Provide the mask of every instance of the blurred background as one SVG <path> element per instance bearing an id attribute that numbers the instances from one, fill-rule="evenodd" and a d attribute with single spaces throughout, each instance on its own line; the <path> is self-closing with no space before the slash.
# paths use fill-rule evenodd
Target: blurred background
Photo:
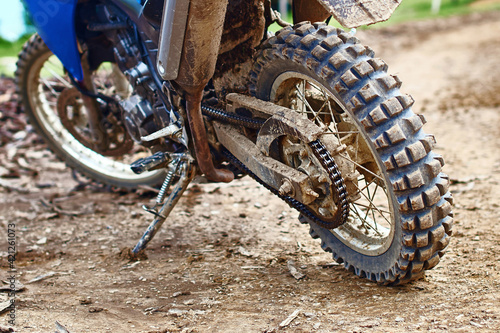
<path id="1" fill-rule="evenodd" d="M 35 32 L 28 16 L 25 12 L 22 3 L 18 0 L 12 1 L 4 1 L 0 11 L 0 75 L 9 77 L 14 76 L 16 57 L 22 46 L 29 36 Z M 376 28 L 406 21 L 420 20 L 455 15 L 461 15 L 473 12 L 484 11 L 500 10 L 500 0 L 404 0 L 389 21 L 372 27 Z M 283 17 L 291 22 L 290 0 L 273 0 L 273 6 L 281 12 Z"/>

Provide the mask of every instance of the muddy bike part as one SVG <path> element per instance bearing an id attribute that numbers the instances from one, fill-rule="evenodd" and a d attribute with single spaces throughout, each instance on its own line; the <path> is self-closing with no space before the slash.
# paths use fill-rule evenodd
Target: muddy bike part
<path id="1" fill-rule="evenodd" d="M 310 224 L 311 237 L 321 239 L 321 247 L 356 275 L 384 284 L 400 284 L 421 277 L 426 269 L 434 267 L 439 261 L 450 239 L 452 224 L 452 198 L 448 190 L 449 180 L 441 171 L 443 159 L 431 151 L 435 143 L 433 136 L 427 135 L 421 129 L 425 120 L 411 111 L 413 99 L 400 93 L 401 80 L 387 74 L 387 66 L 382 60 L 375 58 L 372 50 L 360 44 L 357 39 L 341 30 L 319 23 L 314 25 L 306 22 L 282 30 L 266 42 L 256 59 L 251 78 L 253 96 L 290 108 L 328 129 L 332 147 L 344 147 L 331 152 L 340 168 L 349 193 L 350 216 L 344 225 L 330 231 L 302 216 L 300 221 Z"/>
<path id="2" fill-rule="evenodd" d="M 138 158 L 151 155 L 147 150 L 137 145 L 130 146 L 126 140 L 127 134 L 116 118 L 110 115 L 105 124 L 111 142 L 104 154 L 100 154 L 92 149 L 93 140 L 88 129 L 88 121 L 80 95 L 74 89 L 60 62 L 51 52 L 39 36 L 35 34 L 25 45 L 19 56 L 16 74 L 16 80 L 20 102 L 29 118 L 30 122 L 55 154 L 73 168 L 90 178 L 108 185 L 129 188 L 136 188 L 140 185 L 156 185 L 161 183 L 165 176 L 164 171 L 156 171 L 137 175 L 131 171 L 130 164 Z M 115 85 L 121 88 L 123 79 L 117 76 L 112 64 L 106 63 L 93 74 L 94 83 L 100 93 L 119 96 L 125 94 L 128 88 L 115 91 Z"/>
<path id="3" fill-rule="evenodd" d="M 234 174 L 230 171 L 223 168 L 217 168 L 214 163 L 208 142 L 208 137 L 201 109 L 204 88 L 212 78 L 214 74 L 220 49 L 221 40 L 227 6 L 227 0 L 191 0 L 189 6 L 183 45 L 178 70 L 178 74 L 173 82 L 183 91 L 183 96 L 186 102 L 186 117 L 188 121 L 194 148 L 194 154 L 200 171 L 210 180 L 218 182 L 231 182 L 234 178 Z M 162 67 L 161 63 L 166 64 L 168 60 L 158 58 L 159 66 Z M 164 46 L 160 45 L 160 56 L 163 54 L 168 59 L 168 53 L 161 52 Z M 168 22 L 168 13 L 164 12 L 164 23 Z"/>
<path id="4" fill-rule="evenodd" d="M 221 124 L 217 122 L 213 124 L 218 140 L 230 154 L 229 159 L 236 167 L 256 180 L 300 212 L 308 217 L 313 221 L 331 230 L 346 222 L 348 216 L 349 206 L 347 199 L 347 191 L 338 167 L 329 152 L 320 141 L 325 131 L 293 110 L 240 94 L 230 94 L 226 96 L 227 111 L 234 113 L 238 109 L 258 115 L 265 115 L 269 118 L 262 122 L 254 142 L 243 133 L 239 127 Z M 234 116 L 226 118 L 226 122 L 237 125 L 246 124 L 253 126 L 252 118 L 243 119 L 240 115 L 236 121 Z M 276 144 L 282 148 L 288 161 L 283 164 L 273 151 Z"/>
<path id="5" fill-rule="evenodd" d="M 172 183 L 172 178 L 179 170 L 179 178 L 174 187 L 166 199 L 159 211 L 156 211 L 156 205 L 153 209 L 155 218 L 143 235 L 132 251 L 136 255 L 145 249 L 148 243 L 152 240 L 179 200 L 196 174 L 196 167 L 194 166 L 193 159 L 186 155 L 186 158 L 179 160 L 173 160 L 171 167 L 171 171 L 168 175 L 160 192 L 157 199 L 157 205 L 160 205 L 165 193 L 166 193 Z M 152 209 L 147 209 L 147 211 L 152 212 Z"/>

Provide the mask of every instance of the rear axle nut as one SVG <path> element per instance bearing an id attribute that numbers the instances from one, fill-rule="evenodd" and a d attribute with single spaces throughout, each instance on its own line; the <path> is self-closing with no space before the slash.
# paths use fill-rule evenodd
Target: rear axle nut
<path id="1" fill-rule="evenodd" d="M 289 196 L 293 197 L 295 194 L 294 188 L 292 183 L 287 179 L 284 179 L 281 186 L 279 190 L 280 195 L 285 196 Z"/>

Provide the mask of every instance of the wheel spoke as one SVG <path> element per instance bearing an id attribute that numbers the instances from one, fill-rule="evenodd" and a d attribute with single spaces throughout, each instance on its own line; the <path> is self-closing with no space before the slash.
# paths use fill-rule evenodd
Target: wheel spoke
<path id="1" fill-rule="evenodd" d="M 56 79 L 60 82 L 67 88 L 72 88 L 72 85 L 58 74 L 57 72 L 47 67 L 46 65 L 45 69 Z"/>
<path id="2" fill-rule="evenodd" d="M 356 206 L 353 206 L 353 211 L 358 217 L 362 223 L 362 226 L 367 229 L 371 229 L 372 230 L 380 236 L 382 236 L 382 234 L 369 223 L 364 219 L 361 217 L 358 211 Z"/>
<path id="3" fill-rule="evenodd" d="M 355 162 L 349 158 L 345 157 L 344 155 L 340 154 L 339 156 L 352 163 L 358 167 L 362 169 L 370 174 L 375 177 L 383 181 L 384 181 L 384 179 L 378 175 L 374 173 L 368 169 Z"/>
<path id="4" fill-rule="evenodd" d="M 302 98 L 302 113 L 307 113 L 307 107 L 314 116 L 314 120 L 317 116 L 317 115 L 307 100 L 305 96 L 305 82 L 303 82 L 302 87 L 303 87 L 303 91 L 301 93 L 300 90 L 296 85 L 297 91 Z M 306 108 L 306 110 L 303 109 Z"/>
<path id="5" fill-rule="evenodd" d="M 365 208 L 368 209 L 373 209 L 377 211 L 384 219 L 385 221 L 391 225 L 393 224 L 385 217 L 384 213 L 389 214 L 391 213 L 388 211 L 382 211 L 375 206 L 370 205 L 370 206 L 362 204 L 363 203 L 355 202 L 354 204 Z"/>
<path id="6" fill-rule="evenodd" d="M 335 132 L 337 136 L 337 138 L 341 143 L 341 139 L 339 134 L 338 133 L 340 132 L 338 128 L 332 108 L 330 103 L 328 103 L 328 108 L 330 113 L 331 119 L 332 117 L 332 122 L 335 128 Z"/>
<path id="7" fill-rule="evenodd" d="M 372 212 L 371 206 L 372 208 L 372 198 L 370 194 L 370 188 L 368 187 L 366 187 L 367 196 L 369 199 L 370 204 L 370 208 L 368 208 L 366 214 L 365 219 L 367 218 L 370 212 L 371 210 Z"/>
<path id="8" fill-rule="evenodd" d="M 44 78 L 40 78 L 40 80 L 47 89 L 56 97 L 58 94 L 54 89 L 52 84 L 51 83 L 51 82 Z"/>
<path id="9" fill-rule="evenodd" d="M 366 185 L 361 189 L 358 188 L 358 192 L 355 193 L 357 194 L 363 191 L 368 188 L 372 183 L 373 185 L 374 180 L 372 178 L 372 181 L 368 182 L 367 182 L 365 178 L 362 178 L 361 181 L 363 181 L 364 180 Z"/>
<path id="10" fill-rule="evenodd" d="M 325 101 L 317 112 L 313 120 L 314 121 L 318 120 L 317 121 L 322 123 L 323 124 L 325 123 L 320 119 L 318 119 L 318 116 L 324 114 L 329 114 L 326 112 L 321 112 L 324 110 L 325 106 L 329 105 L 330 101 L 325 94 L 325 92 L 324 91 L 317 88 L 319 90 L 320 90 L 323 95 L 323 97 L 324 101 Z"/>
<path id="11" fill-rule="evenodd" d="M 372 203 L 375 198 L 377 191 L 379 187 L 378 183 L 375 183 L 375 190 L 373 191 L 373 195 L 371 197 Z M 372 210 L 371 208 L 372 218 L 374 222 L 376 220 L 375 216 L 375 212 L 373 208 Z M 379 224 L 375 223 L 375 228 L 378 229 L 378 225 Z M 370 195 L 369 190 L 369 186 L 367 189 L 368 193 L 369 197 Z M 370 206 L 373 206 L 371 202 Z"/>
<path id="12" fill-rule="evenodd" d="M 375 222 L 375 213 L 373 209 L 372 211 L 372 217 Z M 379 188 L 378 184 L 376 184 L 377 186 L 374 192 L 376 193 L 377 189 Z M 378 230 L 378 224 L 375 224 L 375 226 Z"/>
<path id="13" fill-rule="evenodd" d="M 372 205 L 375 210 L 376 210 L 381 214 L 388 223 L 393 224 L 386 219 L 381 210 L 379 210 L 377 206 L 373 203 L 372 199 L 367 196 L 364 192 L 359 191 L 358 193 L 359 193 L 369 202 L 370 206 L 365 206 L 363 207 L 370 208 Z M 361 204 L 356 202 L 357 205 L 364 206 Z M 359 189 L 359 187 L 355 184 L 353 185 L 357 186 L 355 187 Z M 390 213 L 390 212 L 385 211 L 385 213 L 391 214 Z"/>

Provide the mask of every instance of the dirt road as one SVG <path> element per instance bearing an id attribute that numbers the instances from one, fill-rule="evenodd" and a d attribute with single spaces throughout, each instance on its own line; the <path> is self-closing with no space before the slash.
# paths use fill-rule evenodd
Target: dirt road
<path id="1" fill-rule="evenodd" d="M 55 332 L 56 320 L 73 333 L 94 332 L 409 332 L 417 331 L 500 332 L 500 212 L 500 64 L 500 12 L 416 23 L 379 30 L 360 31 L 357 36 L 389 64 L 389 71 L 403 79 L 403 90 L 416 97 L 416 111 L 424 114 L 428 121 L 426 131 L 435 134 L 438 141 L 437 151 L 446 157 L 445 171 L 452 179 L 456 220 L 453 239 L 439 266 L 428 272 L 425 279 L 400 287 L 383 287 L 353 276 L 332 260 L 308 234 L 308 228 L 297 222 L 296 213 L 248 178 L 227 185 L 213 184 L 193 185 L 147 251 L 148 258 L 131 264 L 121 252 L 122 248 L 133 246 L 149 222 L 149 216 L 139 208 L 145 201 L 136 194 L 112 193 L 92 184 L 80 185 L 71 177 L 71 173 L 35 140 L 28 146 L 7 145 L 1 148 L 0 153 L 6 164 L 0 171 L 0 243 L 2 279 L 7 277 L 7 248 L 5 231 L 8 223 L 15 220 L 19 250 L 17 258 L 18 278 L 26 287 L 17 293 L 16 332 Z M 300 281 L 292 277 L 287 266 L 290 260 L 306 277 Z M 13 175 L 10 160 L 19 165 L 17 175 Z M 7 315 L 0 316 L 0 324 L 7 325 Z M 0 294 L 0 303 L 6 299 L 7 294 Z M 25 132 L 16 139 L 27 140 Z"/>

